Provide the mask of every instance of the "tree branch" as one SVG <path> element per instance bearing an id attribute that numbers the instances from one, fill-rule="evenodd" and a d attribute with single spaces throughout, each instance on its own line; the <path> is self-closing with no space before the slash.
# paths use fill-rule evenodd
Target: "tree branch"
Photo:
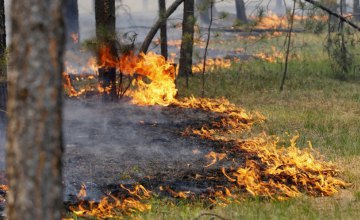
<path id="1" fill-rule="evenodd" d="M 348 24 L 355 29 L 359 31 L 360 31 L 360 27 L 355 24 L 354 23 L 343 16 L 335 12 L 334 12 L 330 9 L 324 6 L 320 3 L 313 0 L 303 0 L 325 11 L 329 14 L 335 17 L 336 17 L 342 21 Z"/>
<path id="2" fill-rule="evenodd" d="M 184 0 L 176 0 L 166 11 L 164 17 L 160 16 L 156 22 L 150 30 L 143 42 L 142 46 L 140 48 L 139 52 L 141 52 L 146 53 L 152 40 L 156 34 L 161 25 L 178 7 Z"/>

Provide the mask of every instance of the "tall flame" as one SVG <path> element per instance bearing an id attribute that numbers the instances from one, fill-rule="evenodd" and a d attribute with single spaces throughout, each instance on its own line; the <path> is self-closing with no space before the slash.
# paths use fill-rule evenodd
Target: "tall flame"
<path id="1" fill-rule="evenodd" d="M 166 106 L 172 103 L 177 92 L 175 85 L 176 69 L 171 63 L 166 61 L 165 58 L 160 55 L 150 52 L 146 54 L 140 53 L 138 56 L 133 54 L 132 52 L 124 55 L 119 58 L 114 57 L 108 47 L 102 47 L 100 50 L 100 66 L 117 68 L 116 69 L 120 72 L 126 75 L 131 76 L 133 80 L 132 84 L 135 89 L 130 90 L 126 95 L 132 98 L 132 103 L 140 105 L 152 105 L 157 104 Z"/>

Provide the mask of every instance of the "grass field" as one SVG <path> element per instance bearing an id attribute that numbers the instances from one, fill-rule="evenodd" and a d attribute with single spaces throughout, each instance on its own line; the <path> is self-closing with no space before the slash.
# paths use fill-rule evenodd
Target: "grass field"
<path id="1" fill-rule="evenodd" d="M 269 134 L 279 136 L 285 139 L 297 133 L 301 134 L 297 146 L 306 146 L 309 140 L 313 146 L 326 160 L 334 162 L 341 171 L 341 177 L 345 180 L 351 182 L 352 186 L 331 197 L 320 197 L 316 198 L 305 196 L 285 201 L 276 201 L 259 198 L 250 198 L 243 201 L 225 206 L 210 207 L 200 201 L 191 203 L 182 201 L 175 204 L 166 199 L 154 198 L 149 202 L 152 206 L 151 211 L 135 215 L 140 219 L 357 219 L 360 213 L 360 72 L 356 72 L 357 60 L 352 66 L 346 80 L 340 80 L 325 52 L 321 43 L 325 39 L 323 35 L 316 37 L 310 34 L 296 36 L 294 44 L 295 50 L 290 60 L 288 74 L 283 92 L 279 92 L 280 83 L 283 71 L 282 63 L 271 63 L 255 59 L 235 63 L 228 69 L 216 69 L 206 75 L 205 90 L 205 96 L 211 98 L 224 97 L 250 111 L 257 111 L 265 115 L 267 119 L 265 123 L 256 128 Z M 201 97 L 201 75 L 197 74 L 190 77 L 189 89 L 185 87 L 185 80 L 180 78 L 177 82 L 180 97 L 192 96 Z M 260 44 L 252 51 L 271 51 L 270 45 L 280 46 L 283 42 L 283 36 L 270 40 L 265 39 L 265 43 Z M 244 47 L 244 43 L 235 41 L 217 44 L 215 38 L 211 47 L 225 49 L 229 48 Z M 216 214 L 218 217 L 207 214 Z"/>
<path id="2" fill-rule="evenodd" d="M 151 212 L 140 216 L 141 219 L 195 219 L 202 213 L 214 213 L 228 219 L 357 219 L 360 213 L 360 73 L 350 72 L 347 81 L 337 80 L 337 73 L 333 71 L 331 63 L 318 43 L 323 40 L 323 35 L 317 38 L 312 35 L 308 35 L 303 38 L 296 38 L 308 43 L 304 50 L 298 52 L 300 59 L 293 59 L 290 63 L 284 91 L 278 92 L 283 71 L 281 63 L 269 63 L 259 60 L 246 61 L 234 64 L 230 69 L 218 69 L 206 75 L 205 97 L 224 97 L 250 111 L 258 111 L 267 117 L 267 121 L 260 128 L 271 134 L 286 138 L 290 134 L 300 133 L 299 146 L 307 146 L 307 141 L 311 141 L 313 145 L 326 159 L 334 162 L 342 172 L 342 177 L 346 180 L 352 182 L 353 186 L 342 191 L 334 197 L 311 198 L 306 196 L 286 201 L 265 201 L 257 198 L 249 199 L 238 204 L 233 204 L 226 207 L 216 207 L 211 210 L 204 208 L 202 204 L 182 204 L 175 206 L 167 205 L 155 200 Z M 201 74 L 190 77 L 189 89 L 186 88 L 182 79 L 178 80 L 178 85 L 180 96 L 201 96 Z M 203 216 L 198 219 L 211 219 L 211 216 Z M 311 53 L 310 48 L 317 49 Z"/>

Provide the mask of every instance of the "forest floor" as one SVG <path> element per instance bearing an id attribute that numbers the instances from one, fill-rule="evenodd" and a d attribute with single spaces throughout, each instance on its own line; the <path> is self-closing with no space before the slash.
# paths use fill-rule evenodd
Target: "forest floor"
<path id="1" fill-rule="evenodd" d="M 241 62 L 232 65 L 229 69 L 219 68 L 206 75 L 205 89 L 207 98 L 225 97 L 234 103 L 251 111 L 259 111 L 267 117 L 267 121 L 261 129 L 271 134 L 283 137 L 296 132 L 300 134 L 299 146 L 305 146 L 307 141 L 311 141 L 313 147 L 321 153 L 326 159 L 334 162 L 342 171 L 342 177 L 353 184 L 350 188 L 343 190 L 338 194 L 332 197 L 321 197 L 315 198 L 306 196 L 286 201 L 266 201 L 256 198 L 250 199 L 240 204 L 234 204 L 209 210 L 203 207 L 201 203 L 196 204 L 166 205 L 161 201 L 154 200 L 151 212 L 139 215 L 140 219 L 195 219 L 203 213 L 212 213 L 217 214 L 227 219 L 356 219 L 360 213 L 360 73 L 358 69 L 359 60 L 356 53 L 354 62 L 345 80 L 339 80 L 339 73 L 335 70 L 336 65 L 328 59 L 324 46 L 325 35 L 314 36 L 313 34 L 298 34 L 295 38 L 290 60 L 288 74 L 283 92 L 279 92 L 280 83 L 283 72 L 283 64 L 279 62 L 265 62 L 261 60 L 253 60 Z M 201 74 L 190 77 L 189 90 L 185 87 L 183 79 L 178 81 L 178 87 L 181 96 L 195 95 L 199 97 L 201 93 Z M 270 39 L 264 39 L 251 48 L 255 51 L 267 51 L 270 55 L 274 50 L 272 46 L 276 48 L 284 42 L 284 36 Z M 217 44 L 213 47 L 225 48 L 244 48 L 244 43 L 235 40 Z"/>
<path id="2" fill-rule="evenodd" d="M 268 57 L 270 62 L 259 59 L 250 59 L 233 62 L 230 67 L 220 67 L 212 69 L 205 77 L 205 96 L 212 98 L 224 97 L 249 111 L 259 111 L 267 118 L 267 122 L 256 128 L 271 135 L 275 135 L 286 138 L 299 132 L 300 136 L 298 146 L 306 146 L 308 141 L 312 142 L 313 147 L 323 155 L 326 160 L 334 162 L 341 171 L 341 177 L 345 180 L 351 182 L 352 186 L 331 197 L 316 197 L 304 196 L 284 201 L 266 200 L 259 198 L 250 198 L 240 203 L 236 203 L 225 206 L 205 207 L 201 201 L 169 203 L 167 199 L 154 198 L 149 201 L 152 207 L 150 211 L 136 214 L 138 219 L 211 219 L 211 216 L 201 216 L 205 213 L 217 214 L 225 219 L 356 219 L 360 213 L 360 74 L 358 67 L 357 54 L 354 55 L 355 60 L 345 78 L 339 72 L 334 62 L 329 60 L 324 47 L 325 35 L 297 34 L 294 42 L 289 65 L 288 76 L 285 82 L 284 91 L 279 92 L 280 83 L 283 72 L 282 56 L 277 51 L 283 51 L 284 36 L 265 38 L 254 38 L 252 43 L 244 40 L 240 37 L 225 41 L 216 38 L 212 40 L 211 49 L 233 50 L 243 54 L 245 48 L 253 54 L 263 52 Z M 189 89 L 185 87 L 184 79 L 179 79 L 177 83 L 180 97 L 201 96 L 201 74 L 196 74 L 190 77 Z M 349 49 L 356 51 L 355 47 Z"/>

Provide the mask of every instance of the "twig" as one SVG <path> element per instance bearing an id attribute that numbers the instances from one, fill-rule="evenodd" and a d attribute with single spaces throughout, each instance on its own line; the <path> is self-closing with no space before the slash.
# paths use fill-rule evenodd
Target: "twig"
<path id="1" fill-rule="evenodd" d="M 194 219 L 195 220 L 199 220 L 201 217 L 206 216 L 210 216 L 223 220 L 227 220 L 227 219 L 219 215 L 211 213 L 203 213 L 199 215 L 199 216 Z"/>
<path id="2" fill-rule="evenodd" d="M 202 78 L 202 96 L 204 99 L 205 93 L 205 73 L 206 63 L 208 47 L 210 39 L 211 29 L 212 24 L 213 20 L 213 0 L 211 0 L 210 3 L 210 20 L 208 30 L 208 34 L 205 48 L 203 61 Z"/>
<path id="3" fill-rule="evenodd" d="M 289 26 L 288 38 L 286 54 L 284 67 L 284 71 L 283 76 L 280 87 L 280 92 L 283 91 L 283 88 L 285 81 L 287 73 L 288 65 L 288 60 L 290 51 L 291 39 L 292 32 L 294 20 L 295 8 L 296 4 L 296 0 L 294 0 L 293 8 L 292 13 L 290 19 L 291 19 L 290 22 Z"/>

